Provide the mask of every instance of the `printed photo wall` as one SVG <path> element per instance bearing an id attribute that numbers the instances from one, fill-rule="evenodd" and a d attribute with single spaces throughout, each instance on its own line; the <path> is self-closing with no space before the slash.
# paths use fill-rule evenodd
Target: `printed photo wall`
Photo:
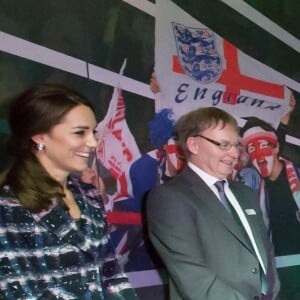
<path id="1" fill-rule="evenodd" d="M 160 0 L 152 1 L 140 1 L 135 5 L 129 5 L 127 1 L 109 0 L 88 2 L 76 0 L 71 7 L 64 1 L 22 2 L 14 0 L 0 4 L 0 77 L 2 93 L 0 105 L 1 169 L 2 179 L 12 160 L 4 149 L 9 133 L 7 115 L 9 104 L 14 97 L 25 88 L 41 82 L 54 82 L 66 84 L 87 96 L 94 103 L 99 123 L 97 127 L 99 142 L 95 155 L 90 158 L 90 168 L 77 176 L 99 188 L 105 204 L 112 237 L 124 268 L 134 286 L 140 290 L 147 289 L 142 299 L 164 298 L 165 292 L 154 288 L 167 282 L 163 265 L 148 239 L 145 218 L 145 203 L 147 194 L 151 188 L 172 178 L 183 168 L 185 161 L 180 149 L 173 140 L 173 127 L 179 116 L 195 108 L 211 106 L 219 107 L 233 114 L 238 120 L 245 145 L 245 149 L 231 179 L 238 180 L 252 187 L 257 193 L 264 216 L 266 225 L 275 244 L 276 262 L 285 286 L 296 285 L 293 281 L 300 277 L 300 244 L 295 237 L 299 231 L 300 209 L 299 189 L 300 143 L 300 108 L 299 83 L 271 68 L 243 52 L 237 45 L 176 5 L 179 1 Z M 270 177 L 275 158 L 280 160 L 282 167 L 278 181 L 273 182 Z M 152 93 L 149 86 L 150 76 L 155 71 L 160 89 L 156 94 Z M 198 0 L 196 5 L 207 6 L 207 2 Z M 287 199 L 287 204 L 280 202 L 278 198 Z M 216 28 L 224 28 L 223 24 L 214 24 Z"/>

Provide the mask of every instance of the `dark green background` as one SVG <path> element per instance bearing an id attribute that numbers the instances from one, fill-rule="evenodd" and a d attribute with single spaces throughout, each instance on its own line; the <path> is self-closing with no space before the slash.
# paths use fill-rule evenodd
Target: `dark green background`
<path id="1" fill-rule="evenodd" d="M 1 0 L 0 5 L 0 31 L 13 35 L 115 72 L 118 72 L 123 61 L 127 57 L 127 65 L 124 75 L 148 84 L 154 65 L 154 18 L 120 0 Z M 177 0 L 173 1 L 200 21 L 248 54 L 299 82 L 300 78 L 300 54 L 242 16 L 222 2 L 213 0 Z M 7 131 L 5 120 L 9 101 L 18 93 L 25 88 L 41 82 L 61 82 L 84 93 L 96 105 L 97 117 L 99 121 L 105 115 L 113 89 L 106 85 L 0 51 L 0 90 L 1 100 L 0 105 L 1 133 L 1 157 L 5 157 L 4 143 L 7 135 L 2 133 Z M 153 148 L 149 141 L 147 124 L 153 116 L 154 110 L 154 104 L 152 100 L 127 92 L 123 92 L 126 103 L 126 119 L 142 153 Z M 283 1 L 275 0 L 264 1 L 256 0 L 247 2 L 295 36 L 299 38 L 298 24 L 297 19 L 300 14 L 300 2 L 296 0 Z M 3 159 L 0 168 L 4 168 L 8 159 Z"/>

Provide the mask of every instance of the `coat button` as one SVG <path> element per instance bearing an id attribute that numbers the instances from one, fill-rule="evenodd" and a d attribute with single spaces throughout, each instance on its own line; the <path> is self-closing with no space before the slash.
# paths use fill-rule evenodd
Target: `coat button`
<path id="1" fill-rule="evenodd" d="M 256 268 L 252 268 L 251 271 L 253 274 L 257 274 L 258 273 L 258 269 Z"/>

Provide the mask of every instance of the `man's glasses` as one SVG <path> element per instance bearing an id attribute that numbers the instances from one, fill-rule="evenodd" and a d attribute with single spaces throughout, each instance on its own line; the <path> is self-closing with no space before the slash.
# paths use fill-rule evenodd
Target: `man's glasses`
<path id="1" fill-rule="evenodd" d="M 235 143 L 233 144 L 229 142 L 219 142 L 206 137 L 200 134 L 196 134 L 198 135 L 194 135 L 194 137 L 200 137 L 215 145 L 220 149 L 226 151 L 230 150 L 232 147 L 233 145 L 236 149 L 240 150 L 245 146 L 240 142 Z"/>

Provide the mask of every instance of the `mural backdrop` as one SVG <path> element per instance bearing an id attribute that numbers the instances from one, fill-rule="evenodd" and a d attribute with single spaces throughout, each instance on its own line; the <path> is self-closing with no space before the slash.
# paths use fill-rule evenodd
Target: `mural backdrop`
<path id="1" fill-rule="evenodd" d="M 12 160 L 6 152 L 5 145 L 9 132 L 6 120 L 9 103 L 13 97 L 27 87 L 43 82 L 63 83 L 85 94 L 94 103 L 99 123 L 97 127 L 99 142 L 95 156 L 90 158 L 90 168 L 77 176 L 96 185 L 103 196 L 113 239 L 118 253 L 131 282 L 137 289 L 142 299 L 166 299 L 166 275 L 162 264 L 148 240 L 144 208 L 147 192 L 155 185 L 171 179 L 180 169 L 184 161 L 180 151 L 172 138 L 172 130 L 177 118 L 183 113 L 200 106 L 218 106 L 235 115 L 241 128 L 246 147 L 232 179 L 239 180 L 251 186 L 256 191 L 265 217 L 265 221 L 275 245 L 277 266 L 286 289 L 294 288 L 296 297 L 299 290 L 300 245 L 296 238 L 300 228 L 299 220 L 300 202 L 299 194 L 300 138 L 299 124 L 300 58 L 298 48 L 287 45 L 222 2 L 206 1 L 133 0 L 71 1 L 46 0 L 38 2 L 31 0 L 22 1 L 12 0 L 0 2 L 0 113 L 1 157 L 0 170 L 3 177 Z M 290 11 L 296 12 L 292 4 L 280 4 L 281 11 L 272 11 L 278 22 L 292 30 L 293 24 Z M 149 81 L 154 70 L 160 87 L 160 92 L 155 94 L 150 90 Z M 283 166 L 279 176 L 274 181 L 270 174 L 274 166 L 271 156 Z M 262 6 L 261 1 L 252 1 L 253 6 L 268 14 L 270 8 Z M 275 130 L 270 134 L 262 120 L 272 124 Z M 291 23 L 286 24 L 281 16 L 287 16 Z M 293 34 L 299 34 L 296 29 Z"/>

